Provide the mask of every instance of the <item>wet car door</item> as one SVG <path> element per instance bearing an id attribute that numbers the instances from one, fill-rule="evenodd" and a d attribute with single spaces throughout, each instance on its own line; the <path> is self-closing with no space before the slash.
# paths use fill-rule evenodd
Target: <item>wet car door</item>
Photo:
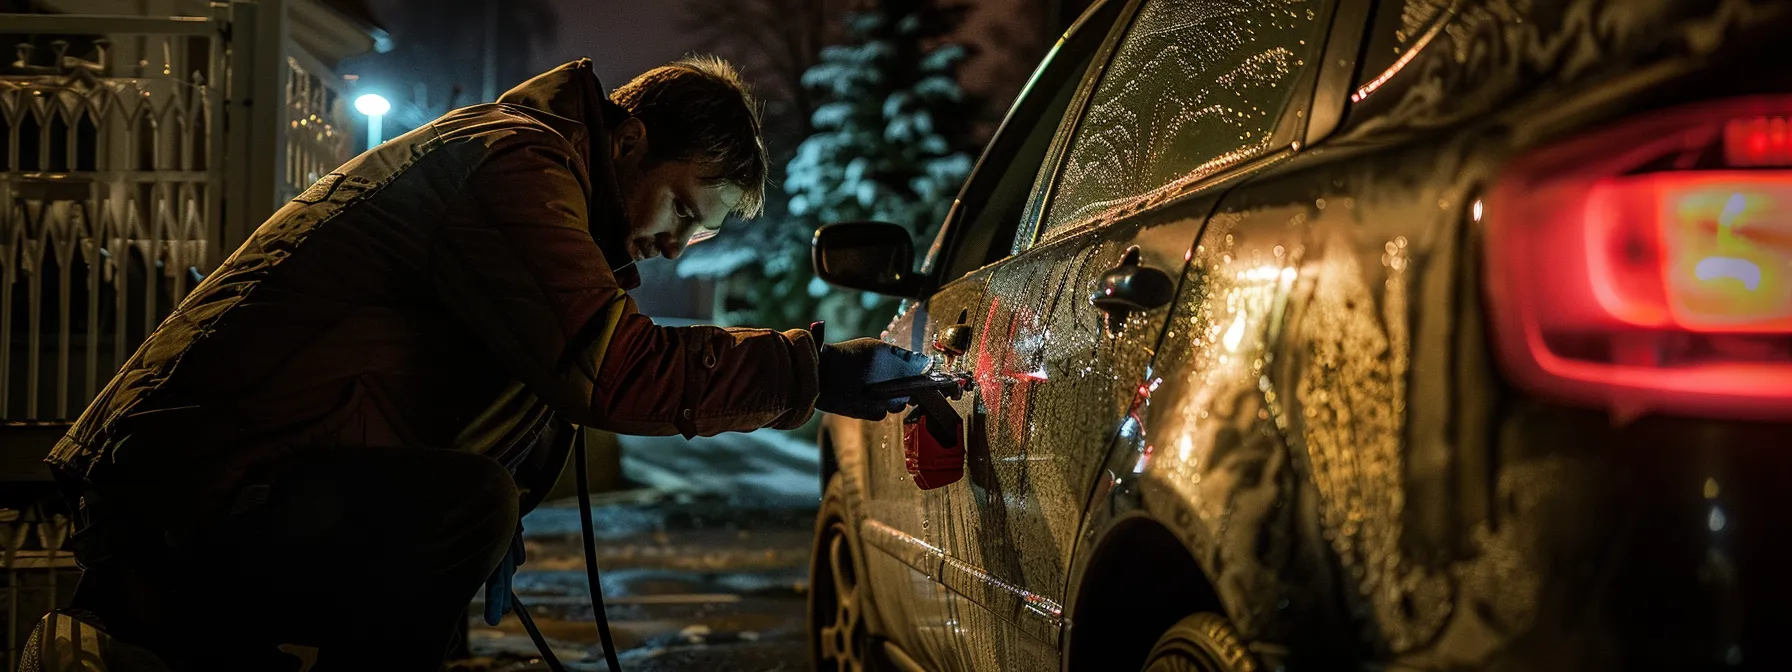
<path id="1" fill-rule="evenodd" d="M 1050 166 L 1035 185 L 1036 198 L 1023 225 L 1019 254 L 998 268 L 984 293 L 983 314 L 975 317 L 974 357 L 966 363 L 979 384 L 970 431 L 965 496 L 976 513 L 952 531 L 945 580 L 955 601 L 972 603 L 998 616 L 1007 631 L 963 643 L 975 669 L 1033 669 L 1026 653 L 1028 641 L 1059 642 L 1068 570 L 1085 504 L 1109 444 L 1116 436 L 1141 430 L 1127 408 L 1149 390 L 1147 366 L 1166 327 L 1167 306 L 1207 217 L 1227 189 L 1291 144 L 1312 96 L 1311 72 L 1330 19 L 1328 0 L 1141 0 L 1074 124 L 1066 126 Z"/>
<path id="2" fill-rule="evenodd" d="M 1066 34 L 1036 72 L 974 170 L 922 267 L 940 287 L 920 301 L 908 304 L 891 325 L 885 339 L 938 356 L 932 344 L 942 329 L 963 323 L 973 329 L 980 324 L 985 289 L 1004 258 L 1009 257 L 1032 196 L 1034 182 L 1091 63 L 1125 4 L 1125 0 L 1098 1 Z M 868 452 L 865 518 L 860 529 L 873 598 L 887 634 L 908 654 L 929 670 L 974 670 L 974 660 L 965 649 L 967 632 L 994 632 L 1001 629 L 988 614 L 952 602 L 943 572 L 945 557 L 966 555 L 965 550 L 953 547 L 954 540 L 974 540 L 976 536 L 951 533 L 976 518 L 976 510 L 962 494 L 963 482 L 935 490 L 919 490 L 906 471 L 899 420 L 893 415 L 878 426 Z M 1032 651 L 1043 669 L 1055 663 L 1055 650 L 1041 641 Z M 975 397 L 966 397 L 954 405 L 968 416 Z M 960 368 L 977 353 L 973 351 L 943 367 Z"/>

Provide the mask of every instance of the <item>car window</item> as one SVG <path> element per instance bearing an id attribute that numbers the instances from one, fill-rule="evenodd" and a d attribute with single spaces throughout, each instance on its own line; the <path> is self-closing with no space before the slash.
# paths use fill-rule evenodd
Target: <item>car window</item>
<path id="1" fill-rule="evenodd" d="M 1034 179 L 1083 77 L 1125 2 L 1112 0 L 1097 7 L 1048 57 L 983 158 L 964 196 L 955 228 L 957 236 L 946 252 L 949 261 L 942 264 L 941 285 L 1008 256 L 1031 194 Z"/>
<path id="2" fill-rule="evenodd" d="M 1175 193 L 1182 187 L 1272 149 L 1272 131 L 1296 93 L 1300 71 L 1317 57 L 1322 41 L 1325 0 L 1146 0 L 1119 44 L 1073 138 L 1042 227 L 1045 238 L 1106 215 Z"/>

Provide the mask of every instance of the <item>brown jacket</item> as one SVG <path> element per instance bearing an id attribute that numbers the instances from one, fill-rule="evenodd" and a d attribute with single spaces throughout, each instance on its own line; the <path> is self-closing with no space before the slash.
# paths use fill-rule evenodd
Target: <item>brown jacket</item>
<path id="1" fill-rule="evenodd" d="M 419 446 L 479 451 L 504 460 L 564 421 L 623 433 L 704 435 L 765 427 L 793 428 L 810 417 L 817 387 L 815 346 L 807 332 L 658 326 L 637 312 L 596 241 L 616 237 L 625 221 L 609 158 L 608 128 L 624 113 L 606 98 L 587 61 L 580 60 L 536 77 L 491 103 L 460 109 L 353 159 L 276 212 L 149 337 L 46 459 L 63 475 L 145 492 L 135 503 L 178 521 L 217 510 L 245 478 L 310 445 Z M 564 462 L 540 464 L 528 488 L 546 490 Z"/>

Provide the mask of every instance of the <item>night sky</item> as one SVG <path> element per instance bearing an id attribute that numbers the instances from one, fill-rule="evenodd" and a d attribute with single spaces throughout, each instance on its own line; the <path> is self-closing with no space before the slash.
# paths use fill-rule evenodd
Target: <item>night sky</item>
<path id="1" fill-rule="evenodd" d="M 553 0 L 561 19 L 559 38 L 552 45 L 542 45 L 536 57 L 538 71 L 582 57 L 593 57 L 596 72 L 605 86 L 612 89 L 641 72 L 682 56 L 690 47 L 690 38 L 679 33 L 677 22 L 683 7 L 683 0 L 652 0 L 645 2 L 626 0 Z"/>

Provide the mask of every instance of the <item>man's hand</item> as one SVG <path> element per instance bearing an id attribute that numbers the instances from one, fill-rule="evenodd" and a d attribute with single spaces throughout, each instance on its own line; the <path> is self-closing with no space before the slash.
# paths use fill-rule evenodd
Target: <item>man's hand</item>
<path id="1" fill-rule="evenodd" d="M 880 398 L 867 393 L 866 387 L 871 384 L 924 373 L 931 364 L 929 357 L 871 338 L 860 338 L 852 340 L 822 345 L 819 355 L 819 392 L 816 404 L 817 410 L 864 420 L 880 420 L 888 413 L 901 411 L 907 404 L 907 398 L 890 399 Z"/>

